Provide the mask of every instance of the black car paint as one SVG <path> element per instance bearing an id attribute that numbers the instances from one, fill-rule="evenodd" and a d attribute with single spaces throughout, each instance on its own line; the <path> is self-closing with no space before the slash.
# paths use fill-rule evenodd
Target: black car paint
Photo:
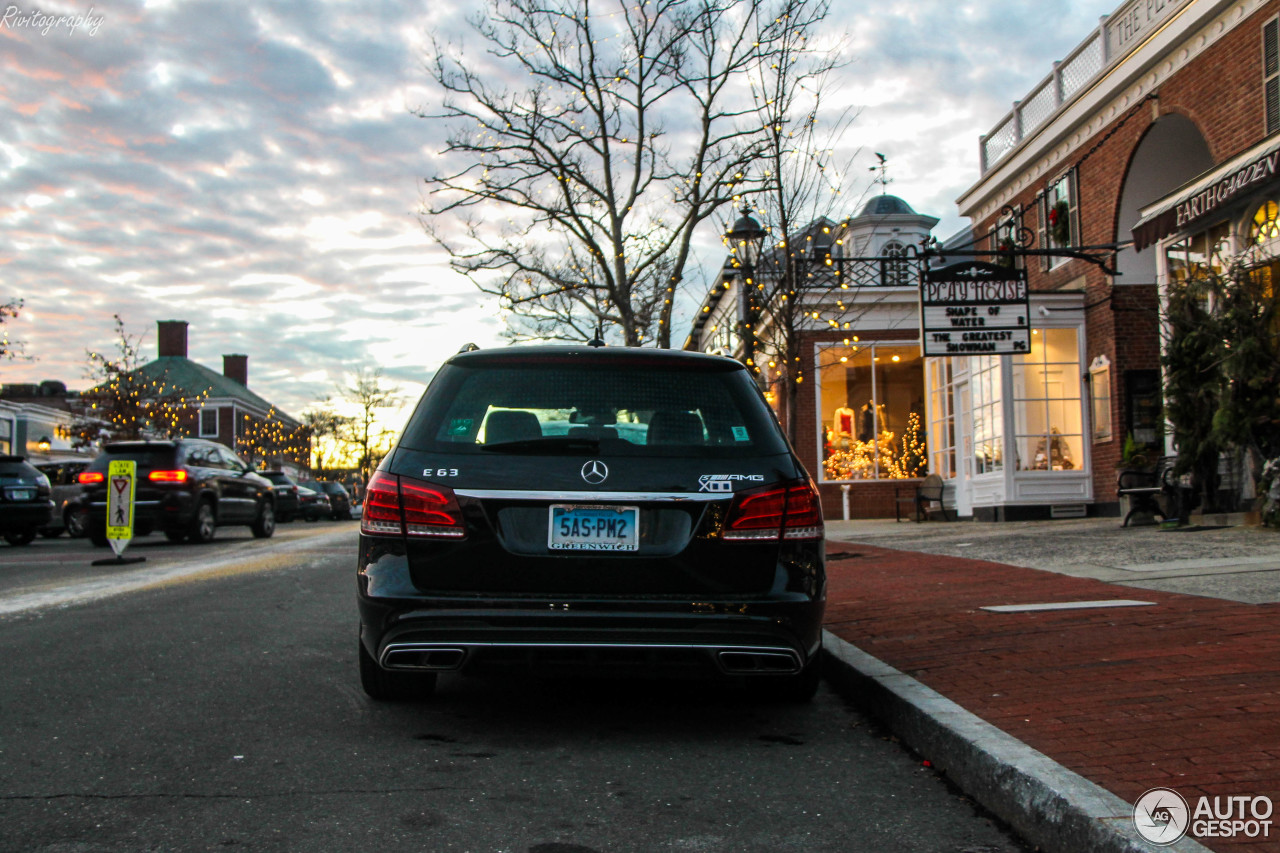
<path id="1" fill-rule="evenodd" d="M 363 655 L 387 665 L 391 649 L 422 644 L 468 650 L 457 662 L 464 672 L 516 665 L 548 670 L 630 671 L 633 664 L 645 673 L 724 676 L 715 650 L 784 649 L 795 656 L 796 668 L 809 668 L 821 648 L 821 619 L 825 601 L 824 551 L 821 539 L 724 542 L 720 531 L 737 492 L 756 486 L 809 480 L 761 398 L 754 429 L 771 431 L 756 454 L 734 454 L 717 447 L 695 460 L 679 456 L 575 451 L 567 445 L 554 455 L 493 452 L 470 445 L 444 446 L 402 438 L 379 469 L 452 489 L 465 522 L 466 539 L 412 539 L 406 536 L 360 535 L 358 594 Z M 626 555 L 550 552 L 545 545 L 547 508 L 553 502 L 623 504 L 641 507 L 641 550 Z M 655 369 L 741 371 L 733 381 L 751 383 L 739 364 L 723 359 L 670 353 L 652 356 Z M 451 391 L 448 364 L 429 386 L 409 423 L 430 422 Z M 499 364 L 518 355 L 505 350 L 455 356 L 449 364 Z M 606 482 L 592 486 L 584 480 L 583 469 L 595 459 L 608 463 Z M 658 509 L 672 518 L 672 537 L 654 535 Z M 571 349 L 553 353 L 560 358 L 599 359 L 600 351 Z M 707 491 L 707 479 L 717 477 L 733 491 Z"/>
<path id="2" fill-rule="evenodd" d="M 54 512 L 51 487 L 48 478 L 22 457 L 13 455 L 2 455 L 0 459 L 0 534 L 13 545 L 28 544 L 35 536 L 38 529 L 48 524 Z"/>
<path id="3" fill-rule="evenodd" d="M 157 529 L 176 537 L 191 528 L 201 503 L 211 504 L 218 525 L 252 525 L 267 506 L 274 513 L 275 494 L 270 481 L 254 472 L 222 444 L 202 439 L 172 439 L 155 441 L 121 442 L 108 444 L 86 471 L 105 475 L 112 459 L 132 459 L 137 463 L 134 504 L 134 535 L 145 536 Z M 88 531 L 95 544 L 105 544 L 107 483 L 86 484 L 84 499 L 88 507 Z M 154 470 L 184 470 L 189 477 L 185 483 L 155 483 L 148 478 Z M 213 450 L 238 463 L 239 467 L 221 467 L 205 464 L 198 457 Z"/>

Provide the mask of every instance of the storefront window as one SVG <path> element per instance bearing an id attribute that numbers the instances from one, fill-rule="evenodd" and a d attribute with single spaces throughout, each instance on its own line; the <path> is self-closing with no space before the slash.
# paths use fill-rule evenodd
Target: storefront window
<path id="1" fill-rule="evenodd" d="M 971 356 L 970 360 L 971 388 L 973 403 L 973 435 L 975 459 L 975 475 L 1003 471 L 1003 402 L 1001 372 L 1000 368 L 1001 356 Z"/>
<path id="2" fill-rule="evenodd" d="M 931 441 L 930 471 L 948 480 L 956 475 L 956 435 L 954 377 L 951 358 L 928 359 L 928 367 L 930 395 L 929 420 Z"/>
<path id="3" fill-rule="evenodd" d="M 824 481 L 895 479 L 925 476 L 928 462 L 925 421 L 923 360 L 917 344 L 857 344 L 825 347 L 819 350 L 820 405 L 823 476 Z"/>
<path id="4" fill-rule="evenodd" d="M 1078 329 L 1032 329 L 1031 350 L 1027 354 L 1012 356 L 1016 423 L 1017 470 L 1070 471 L 1082 467 L 1084 459 Z"/>

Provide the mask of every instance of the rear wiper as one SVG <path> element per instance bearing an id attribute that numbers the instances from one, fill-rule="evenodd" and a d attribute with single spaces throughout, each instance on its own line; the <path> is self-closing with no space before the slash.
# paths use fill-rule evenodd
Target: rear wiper
<path id="1" fill-rule="evenodd" d="M 491 444 L 478 445 L 481 450 L 503 453 L 534 452 L 555 452 L 567 450 L 580 450 L 590 452 L 598 452 L 600 441 L 597 439 L 561 436 L 521 440 Z"/>

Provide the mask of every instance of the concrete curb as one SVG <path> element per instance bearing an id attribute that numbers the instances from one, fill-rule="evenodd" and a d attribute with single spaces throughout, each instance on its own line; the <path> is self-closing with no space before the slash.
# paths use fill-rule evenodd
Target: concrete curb
<path id="1" fill-rule="evenodd" d="M 981 805 L 1012 826 L 1026 840 L 1050 853 L 1076 853 L 1085 849 L 1097 853 L 1149 853 L 1153 851 L 1176 851 L 1180 853 L 1208 853 L 1208 848 L 1187 837 L 1172 845 L 1158 846 L 1143 840 L 1132 823 L 1133 805 L 1057 763 L 917 681 L 825 630 L 825 676 L 837 690 L 850 696 Z"/>

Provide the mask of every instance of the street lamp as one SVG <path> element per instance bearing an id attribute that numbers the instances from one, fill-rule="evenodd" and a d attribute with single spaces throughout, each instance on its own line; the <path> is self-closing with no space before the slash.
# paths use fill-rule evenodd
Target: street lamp
<path id="1" fill-rule="evenodd" d="M 758 307 L 756 297 L 755 267 L 760 257 L 766 233 L 764 229 L 750 214 L 748 206 L 744 200 L 740 216 L 725 236 L 739 260 L 743 270 L 742 277 L 743 283 L 740 291 L 738 305 L 739 321 L 747 365 L 758 373 L 754 360 L 756 345 L 756 323 L 758 315 Z"/>

